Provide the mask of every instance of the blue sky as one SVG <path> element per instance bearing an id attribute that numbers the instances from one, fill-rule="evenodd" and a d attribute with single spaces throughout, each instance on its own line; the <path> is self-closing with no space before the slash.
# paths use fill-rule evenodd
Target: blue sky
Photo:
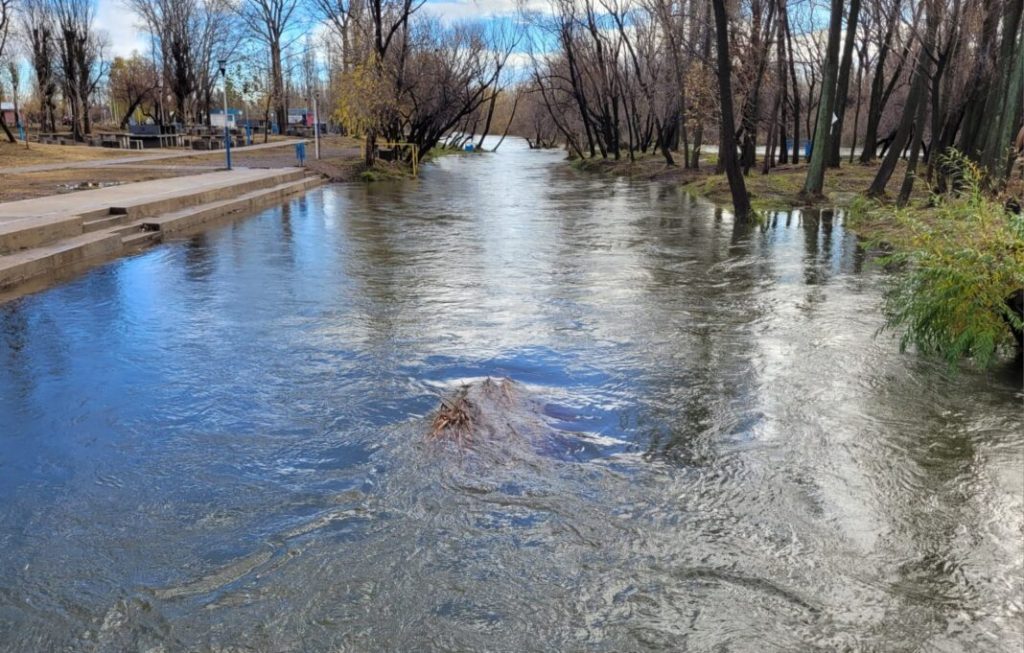
<path id="1" fill-rule="evenodd" d="M 137 16 L 124 5 L 123 0 L 97 0 L 96 26 L 108 33 L 110 42 L 109 56 L 129 56 L 134 50 L 146 55 L 150 49 L 150 42 L 147 34 L 138 27 L 140 22 Z M 500 15 L 508 15 L 516 10 L 515 0 L 429 0 L 424 9 L 449 21 L 456 21 Z"/>

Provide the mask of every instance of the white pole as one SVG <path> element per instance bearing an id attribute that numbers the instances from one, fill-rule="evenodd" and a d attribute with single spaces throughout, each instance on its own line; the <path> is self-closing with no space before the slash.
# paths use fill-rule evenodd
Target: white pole
<path id="1" fill-rule="evenodd" d="M 231 137 L 229 129 L 228 118 L 227 81 L 226 80 L 226 61 L 221 59 L 220 66 L 220 70 L 223 82 L 224 124 L 225 153 L 226 157 L 226 170 L 232 171 L 231 152 Z"/>

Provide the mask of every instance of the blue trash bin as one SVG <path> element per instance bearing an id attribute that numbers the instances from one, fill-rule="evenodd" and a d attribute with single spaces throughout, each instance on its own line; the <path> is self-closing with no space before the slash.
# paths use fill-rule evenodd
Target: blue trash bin
<path id="1" fill-rule="evenodd" d="M 804 140 L 804 153 L 806 158 L 810 158 L 813 149 L 811 140 Z"/>

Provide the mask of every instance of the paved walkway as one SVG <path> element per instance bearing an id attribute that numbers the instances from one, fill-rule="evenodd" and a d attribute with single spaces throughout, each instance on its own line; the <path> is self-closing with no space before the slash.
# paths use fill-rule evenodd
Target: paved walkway
<path id="1" fill-rule="evenodd" d="M 33 165 L 7 168 L 2 171 L 7 175 L 70 169 L 81 169 L 98 168 L 129 164 L 148 163 L 153 161 L 192 157 L 220 153 L 223 157 L 223 150 L 206 151 L 202 150 L 192 150 L 184 151 L 176 150 L 125 157 L 84 161 Z M 297 143 L 310 141 L 302 139 L 291 140 L 257 144 L 243 147 L 232 148 L 232 153 L 243 153 L 275 148 L 293 146 Z"/>
<path id="2" fill-rule="evenodd" d="M 0 203 L 0 230 L 14 222 L 25 220 L 71 216 L 111 207 L 136 204 L 143 200 L 151 202 L 183 195 L 194 195 L 201 192 L 278 176 L 290 169 L 253 169 L 237 168 L 230 171 L 223 170 L 192 175 L 127 184 L 46 197 Z"/>

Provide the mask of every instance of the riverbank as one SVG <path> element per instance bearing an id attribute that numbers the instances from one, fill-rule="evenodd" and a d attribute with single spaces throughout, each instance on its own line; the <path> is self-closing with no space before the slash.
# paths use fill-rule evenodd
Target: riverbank
<path id="1" fill-rule="evenodd" d="M 840 168 L 827 170 L 823 199 L 811 202 L 800 196 L 808 171 L 805 163 L 781 165 L 771 169 L 769 174 L 762 174 L 759 168 L 755 168 L 744 178 L 753 208 L 763 211 L 784 210 L 812 206 L 847 207 L 866 192 L 878 170 L 880 163 L 864 164 L 844 162 Z M 677 184 L 687 191 L 724 206 L 731 205 L 731 194 L 726 176 L 715 171 L 717 160 L 714 155 L 702 157 L 700 169 L 685 168 L 681 164 L 669 167 L 660 155 L 646 155 L 633 162 L 589 159 L 572 161 L 571 167 L 581 172 Z M 905 162 L 900 160 L 892 178 L 893 186 L 901 180 L 906 168 Z M 927 194 L 922 184 L 918 184 L 913 199 L 927 199 Z M 682 162 L 682 154 L 675 155 L 677 163 Z"/>
<path id="2" fill-rule="evenodd" d="M 254 210 L 278 203 L 321 183 L 323 178 L 300 168 L 283 169 L 239 169 L 127 184 L 69 194 L 4 203 L 0 203 L 0 300 L 38 289 L 67 278 L 89 267 L 161 242 L 167 237 L 202 229 L 215 220 L 246 215 Z"/>

